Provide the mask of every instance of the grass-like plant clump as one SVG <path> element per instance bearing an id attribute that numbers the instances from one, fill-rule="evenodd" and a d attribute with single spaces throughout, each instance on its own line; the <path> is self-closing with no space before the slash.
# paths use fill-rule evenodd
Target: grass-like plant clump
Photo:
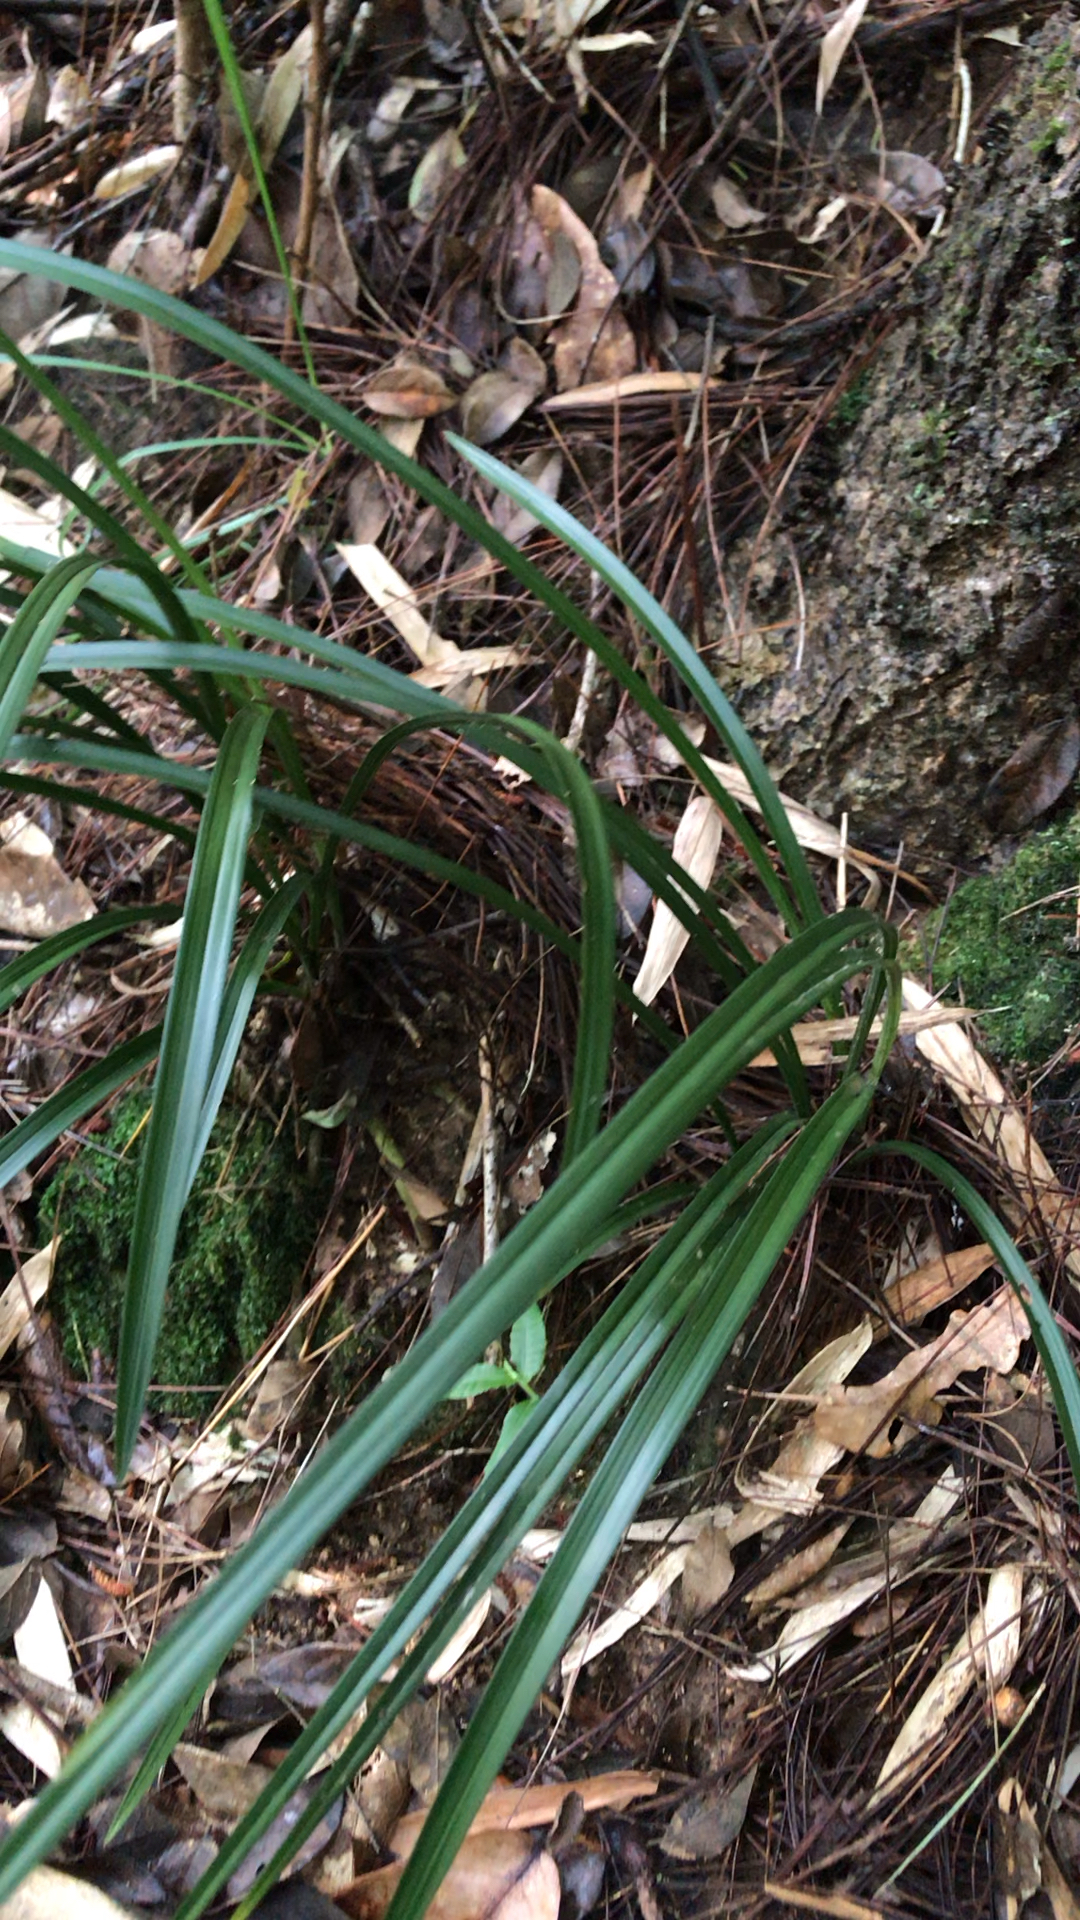
<path id="1" fill-rule="evenodd" d="M 228 1386 L 241 1362 L 251 1358 L 296 1295 L 318 1223 L 321 1194 L 298 1159 L 291 1130 L 277 1130 L 259 1114 L 228 1105 L 219 1114 L 182 1218 L 155 1359 L 156 1378 L 174 1388 Z M 84 1145 L 41 1194 L 40 1215 L 45 1232 L 62 1236 L 51 1288 L 68 1364 L 85 1378 L 95 1349 L 114 1366 L 150 1095 L 137 1092 L 118 1103 L 107 1132 Z M 152 1395 L 151 1404 L 164 1411 L 191 1414 L 204 1408 L 205 1397 L 174 1391 Z"/>
<path id="2" fill-rule="evenodd" d="M 925 941 L 934 955 L 934 980 L 939 989 L 959 988 L 967 1004 L 979 1010 L 981 1028 L 992 1050 L 1004 1062 L 1037 1071 L 1053 1056 L 1080 1018 L 1080 949 L 1077 942 L 1077 889 L 1080 878 L 1080 815 L 1035 836 L 998 872 L 974 877 L 958 886 L 946 906 L 928 922 Z"/>

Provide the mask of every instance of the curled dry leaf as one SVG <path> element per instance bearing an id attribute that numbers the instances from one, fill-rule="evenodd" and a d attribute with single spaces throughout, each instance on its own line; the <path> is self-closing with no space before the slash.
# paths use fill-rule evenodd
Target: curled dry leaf
<path id="1" fill-rule="evenodd" d="M 95 184 L 92 197 L 98 201 L 118 198 L 172 171 L 179 157 L 181 148 L 171 143 L 150 149 L 140 155 L 131 158 L 103 173 Z"/>
<path id="2" fill-rule="evenodd" d="M 87 921 L 95 912 L 92 896 L 82 881 L 69 879 L 55 858 L 49 837 L 19 813 L 6 823 L 0 847 L 0 927 L 17 936 L 37 940 Z"/>
<path id="3" fill-rule="evenodd" d="M 718 219 L 730 230 L 736 232 L 764 225 L 768 216 L 749 204 L 737 182 L 721 174 L 713 183 L 710 191 L 714 209 Z"/>
<path id="4" fill-rule="evenodd" d="M 707 888 L 712 880 L 723 836 L 723 815 L 710 796 L 698 794 L 690 800 L 676 831 L 672 850 L 673 858 L 701 888 Z M 633 989 L 636 999 L 648 1006 L 669 978 L 689 940 L 689 931 L 664 902 L 659 901 L 656 906 L 644 960 Z"/>
<path id="5" fill-rule="evenodd" d="M 376 413 L 393 418 L 411 420 L 427 418 L 446 410 L 455 404 L 456 398 L 437 371 L 412 356 L 403 355 L 389 366 L 380 370 L 368 383 L 362 395 L 365 404 Z"/>
<path id="6" fill-rule="evenodd" d="M 552 330 L 557 388 L 561 391 L 579 385 L 586 371 L 593 380 L 617 378 L 632 371 L 637 358 L 634 337 L 619 304 L 619 287 L 614 275 L 603 265 L 595 237 L 562 197 L 542 185 L 535 186 L 531 198 L 532 215 L 538 227 L 549 263 L 554 260 L 557 240 L 569 241 L 580 263 L 581 280 L 573 312 Z"/>
<path id="7" fill-rule="evenodd" d="M 457 130 L 449 129 L 438 137 L 426 151 L 415 170 L 409 186 L 408 205 L 418 220 L 426 224 L 433 219 L 455 176 L 467 166 L 467 156 Z"/>

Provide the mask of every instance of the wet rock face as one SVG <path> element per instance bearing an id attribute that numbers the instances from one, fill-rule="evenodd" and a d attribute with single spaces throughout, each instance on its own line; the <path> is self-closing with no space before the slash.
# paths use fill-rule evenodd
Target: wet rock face
<path id="1" fill-rule="evenodd" d="M 958 191 L 946 235 L 935 241 L 905 300 L 910 312 L 892 332 L 868 376 L 865 407 L 840 450 L 827 488 L 806 484 L 787 519 L 806 597 L 806 638 L 798 672 L 795 597 L 784 540 L 757 560 L 740 663 L 720 637 L 712 659 L 786 788 L 834 818 L 847 808 L 853 838 L 891 852 L 903 838 L 906 860 L 927 867 L 986 855 L 1003 833 L 1026 825 L 1024 797 L 1010 799 L 993 776 L 1042 728 L 1050 741 L 1072 737 L 1080 687 L 1080 28 L 1059 15 L 1017 56 L 1016 86 L 987 129 Z"/>

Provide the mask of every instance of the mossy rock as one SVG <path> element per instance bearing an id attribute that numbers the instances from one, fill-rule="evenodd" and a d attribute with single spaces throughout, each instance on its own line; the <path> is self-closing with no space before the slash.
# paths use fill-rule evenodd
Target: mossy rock
<path id="1" fill-rule="evenodd" d="M 221 1112 L 183 1215 L 154 1366 L 154 1378 L 173 1387 L 229 1384 L 240 1363 L 255 1352 L 295 1296 L 316 1233 L 325 1194 L 323 1182 L 313 1184 L 297 1157 L 291 1130 L 275 1131 L 265 1119 L 234 1107 Z M 62 1234 L 51 1294 L 68 1363 L 83 1377 L 93 1349 L 115 1364 L 132 1221 L 150 1095 L 140 1091 L 118 1105 L 107 1133 L 82 1147 L 41 1196 L 40 1211 L 45 1232 Z M 173 1392 L 152 1396 L 151 1404 L 164 1411 L 194 1413 L 205 1404 L 205 1397 Z"/>
<path id="2" fill-rule="evenodd" d="M 1073 1026 L 1080 1022 L 1080 955 L 1076 944 L 1077 887 L 1080 882 L 1080 817 L 1078 813 L 1061 826 L 1034 836 L 1000 871 L 971 879 L 958 887 L 946 907 L 933 917 L 926 931 L 926 952 L 934 954 L 934 983 L 939 988 L 959 987 L 967 1004 L 980 1010 L 980 1027 L 991 1051 L 1008 1064 L 1037 1070 L 1055 1054 Z"/>

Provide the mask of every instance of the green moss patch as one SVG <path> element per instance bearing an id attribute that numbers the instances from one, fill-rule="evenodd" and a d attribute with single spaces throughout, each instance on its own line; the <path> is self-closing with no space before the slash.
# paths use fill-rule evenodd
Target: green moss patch
<path id="1" fill-rule="evenodd" d="M 320 1221 L 323 1183 L 313 1186 L 297 1157 L 291 1130 L 276 1132 L 263 1118 L 228 1107 L 220 1115 L 182 1218 L 153 1377 L 172 1387 L 226 1385 L 266 1337 L 297 1290 Z M 62 1236 L 51 1293 L 67 1360 L 83 1378 L 93 1349 L 115 1364 L 130 1237 L 149 1095 L 143 1091 L 122 1101 L 106 1135 L 82 1148 L 43 1193 L 40 1204 L 43 1229 Z M 158 1409 L 191 1414 L 204 1402 L 174 1391 L 151 1397 Z"/>
<path id="2" fill-rule="evenodd" d="M 939 988 L 959 987 L 967 1004 L 982 1011 L 980 1025 L 990 1049 L 1006 1062 L 1036 1070 L 1048 1061 L 1080 1018 L 1080 956 L 1076 944 L 1076 889 L 1080 882 L 1080 818 L 1078 814 L 1060 827 L 1034 836 L 1001 871 L 964 882 L 927 929 L 927 950 L 932 952 L 941 927 L 934 963 L 934 983 Z"/>

